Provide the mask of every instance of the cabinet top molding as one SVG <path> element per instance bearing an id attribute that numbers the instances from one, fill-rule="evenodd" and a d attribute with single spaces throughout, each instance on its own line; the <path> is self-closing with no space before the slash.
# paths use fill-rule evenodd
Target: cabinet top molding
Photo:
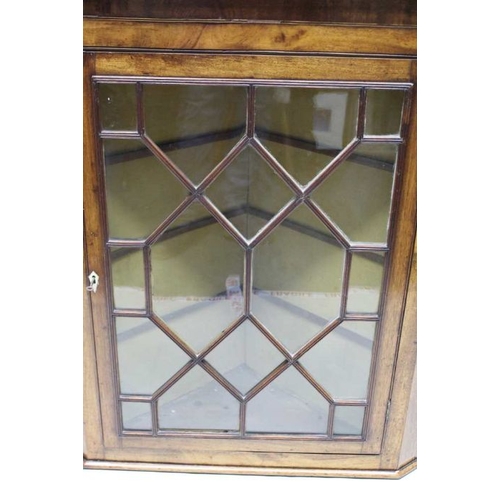
<path id="1" fill-rule="evenodd" d="M 187 22 L 148 20 L 116 19 L 83 17 L 84 48 L 88 50 L 109 49 L 129 50 L 182 51 L 208 51 L 313 53 L 331 54 L 396 56 L 415 57 L 417 50 L 417 33 L 415 27 L 357 26 L 318 24 L 299 24 L 232 22 L 209 22 L 191 21 Z"/>
<path id="2" fill-rule="evenodd" d="M 125 2 L 117 0 L 84 0 L 83 8 L 84 46 L 86 50 L 111 49 L 125 50 L 184 51 L 206 51 L 315 53 L 357 55 L 370 55 L 415 57 L 417 50 L 417 0 L 290 0 L 184 0 L 137 0 L 133 2 Z"/>
<path id="3" fill-rule="evenodd" d="M 398 26 L 417 26 L 417 0 L 275 0 L 271 2 L 267 0 L 138 0 L 132 2 L 124 2 L 120 0 L 84 0 L 83 9 L 84 16 L 155 19 L 173 20 L 234 21 L 256 21 L 328 23 Z"/>

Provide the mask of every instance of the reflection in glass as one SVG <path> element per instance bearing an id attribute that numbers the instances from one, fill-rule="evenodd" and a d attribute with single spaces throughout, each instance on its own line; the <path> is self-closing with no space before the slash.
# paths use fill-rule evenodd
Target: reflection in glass
<path id="1" fill-rule="evenodd" d="M 123 428 L 126 430 L 151 430 L 152 426 L 151 407 L 149 403 L 137 402 L 121 402 L 122 412 L 122 416 Z"/>
<path id="2" fill-rule="evenodd" d="M 190 358 L 171 340 L 147 318 L 116 317 L 116 325 L 120 387 L 122 394 L 135 394 L 150 395 L 162 385 L 184 365 Z"/>
<path id="3" fill-rule="evenodd" d="M 226 216 L 240 232 L 244 236 L 249 239 L 273 217 L 286 203 L 292 199 L 292 192 L 267 163 L 252 147 L 246 147 L 217 178 L 207 189 L 207 195 L 210 199 Z"/>
<path id="4" fill-rule="evenodd" d="M 135 84 L 108 84 L 102 83 L 98 85 L 99 93 L 99 112 L 102 130 L 125 131 L 131 131 L 136 130 L 136 89 Z"/>
<path id="5" fill-rule="evenodd" d="M 347 399 L 363 399 L 367 397 L 368 385 L 371 363 L 372 351 L 376 322 L 344 321 L 314 347 L 303 356 L 300 361 L 309 372 L 328 392 L 332 398 Z"/>
<path id="6" fill-rule="evenodd" d="M 397 146 L 393 144 L 367 143 L 361 143 L 348 158 L 333 171 L 330 175 L 313 193 L 312 197 L 331 219 L 347 236 L 352 242 L 364 242 L 385 243 L 387 238 Z"/>
<path id="7" fill-rule="evenodd" d="M 123 247 L 122 248 L 112 247 L 110 250 L 110 258 L 112 275 L 114 307 L 121 309 L 145 309 L 145 281 L 142 249 Z"/>
<path id="8" fill-rule="evenodd" d="M 330 322 L 338 316 L 340 303 L 344 255 L 344 250 L 322 222 L 306 206 L 302 205 L 289 215 L 287 219 L 274 230 L 255 248 L 252 305 L 252 312 L 289 351 L 294 352 L 298 349 Z"/>
<path id="9" fill-rule="evenodd" d="M 200 367 L 196 366 L 185 375 L 176 383 L 159 399 L 158 406 L 160 429 L 201 430 L 211 430 L 234 431 L 239 429 L 239 402 Z"/>
<path id="10" fill-rule="evenodd" d="M 242 291 L 244 251 L 239 245 L 199 203 L 193 203 L 183 213 L 181 222 L 172 228 L 168 227 L 158 241 L 152 245 L 151 254 L 153 305 L 154 312 L 193 349 L 198 352 L 232 323 L 243 313 L 243 295 Z"/>
<path id="11" fill-rule="evenodd" d="M 143 86 L 145 121 L 146 133 L 196 185 L 220 162 L 244 134 L 246 121 L 246 88 L 230 86 L 172 85 L 156 85 L 152 84 Z"/>
<path id="12" fill-rule="evenodd" d="M 272 87 L 258 87 L 256 93 L 256 134 L 263 144 L 299 183 L 306 184 L 326 166 L 355 136 L 358 107 L 359 90 L 347 89 L 337 90 L 327 89 Z"/>
<path id="13" fill-rule="evenodd" d="M 157 227 L 181 202 L 185 198 L 187 191 L 167 169 L 164 165 L 159 162 L 140 140 L 114 140 L 108 139 L 103 141 L 104 145 L 106 185 L 106 203 L 110 238 L 137 239 L 143 239 L 149 236 Z"/>
<path id="14" fill-rule="evenodd" d="M 405 91 L 399 90 L 390 90 L 375 89 L 367 91 L 366 117 L 365 122 L 365 135 L 384 135 L 399 136 L 400 134 L 402 113 Z"/>
<path id="15" fill-rule="evenodd" d="M 365 411 L 365 407 L 351 406 L 336 406 L 334 414 L 334 420 L 333 433 L 337 435 L 361 435 L 362 433 L 363 422 Z"/>
<path id="16" fill-rule="evenodd" d="M 276 433 L 290 433 L 323 434 L 327 432 L 327 425 L 329 404 L 318 392 L 294 367 L 290 367 L 281 374 L 269 385 L 248 402 L 246 425 L 248 432 Z"/>
<path id="17" fill-rule="evenodd" d="M 243 394 L 247 392 L 284 360 L 283 356 L 251 322 L 245 321 L 218 346 L 205 358 L 213 366 L 232 384 Z"/>
<path id="18" fill-rule="evenodd" d="M 366 313 L 377 313 L 379 305 L 383 276 L 385 252 L 355 252 L 352 256 L 347 304 L 347 312 Z"/>

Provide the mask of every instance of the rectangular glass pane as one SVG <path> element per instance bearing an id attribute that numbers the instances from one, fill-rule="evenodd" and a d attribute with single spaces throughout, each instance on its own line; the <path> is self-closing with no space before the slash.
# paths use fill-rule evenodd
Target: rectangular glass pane
<path id="1" fill-rule="evenodd" d="M 111 269 L 112 273 L 113 289 L 114 307 L 118 309 L 145 309 L 145 282 L 143 256 L 142 248 L 138 248 L 122 247 L 123 248 L 112 247 L 110 251 Z"/>
<path id="2" fill-rule="evenodd" d="M 385 252 L 356 252 L 352 255 L 347 306 L 347 312 L 356 313 L 377 313 L 379 305 L 382 283 L 384 268 L 385 256 Z"/>
<path id="3" fill-rule="evenodd" d="M 405 95 L 405 91 L 399 90 L 392 90 L 375 89 L 367 91 L 366 117 L 365 124 L 365 135 L 380 135 L 399 136 L 401 127 L 401 123 L 403 104 Z"/>
<path id="4" fill-rule="evenodd" d="M 338 406 L 335 408 L 333 433 L 337 435 L 362 435 L 363 422 L 366 408 L 357 406 Z"/>
<path id="5" fill-rule="evenodd" d="M 99 105 L 99 111 L 102 130 L 125 131 L 131 131 L 136 130 L 136 88 L 135 84 L 108 84 L 102 83 L 98 85 Z"/>
<path id="6" fill-rule="evenodd" d="M 124 430 L 151 430 L 152 428 L 151 406 L 149 403 L 137 402 L 121 402 L 122 412 L 122 421 Z"/>

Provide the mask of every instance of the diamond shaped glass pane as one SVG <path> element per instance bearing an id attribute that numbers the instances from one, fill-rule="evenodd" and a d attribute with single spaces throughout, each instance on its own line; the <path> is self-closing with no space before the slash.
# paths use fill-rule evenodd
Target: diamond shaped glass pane
<path id="1" fill-rule="evenodd" d="M 137 394 L 150 395 L 180 369 L 190 358 L 171 340 L 147 318 L 116 317 L 116 325 L 118 360 L 121 392 L 125 394 Z"/>
<path id="2" fill-rule="evenodd" d="M 244 251 L 239 245 L 200 204 L 194 203 L 185 210 L 177 224 L 167 228 L 158 241 L 152 245 L 151 253 L 153 304 L 154 312 L 178 335 L 196 351 L 201 350 L 243 313 L 243 299 L 242 290 Z"/>
<path id="3" fill-rule="evenodd" d="M 161 429 L 204 430 L 213 430 L 230 431 L 239 429 L 239 402 L 216 381 L 202 369 L 198 367 L 194 367 L 175 384 L 160 398 L 158 403 L 159 425 Z"/>
<path id="4" fill-rule="evenodd" d="M 290 367 L 269 385 L 248 402 L 247 409 L 246 427 L 248 432 L 273 433 L 288 433 L 325 434 L 327 430 L 329 404 L 317 391 L 294 367 Z"/>
<path id="5" fill-rule="evenodd" d="M 381 252 L 357 252 L 352 255 L 347 304 L 346 308 L 348 312 L 361 313 L 376 313 L 378 310 L 380 299 L 383 277 L 385 257 L 385 253 Z"/>
<path id="6" fill-rule="evenodd" d="M 233 332 L 213 351 L 205 358 L 231 383 L 243 394 L 247 392 L 284 360 L 283 356 L 250 321 L 246 321 Z"/>
<path id="7" fill-rule="evenodd" d="M 248 146 L 241 152 L 207 189 L 207 195 L 226 216 L 245 238 L 250 238 L 272 218 L 292 197 L 292 192 L 272 169 L 252 147 Z"/>
<path id="8" fill-rule="evenodd" d="M 98 85 L 99 99 L 99 112 L 102 130 L 125 131 L 131 131 L 136 130 L 136 89 L 135 84 L 106 84 L 102 83 Z"/>
<path id="9" fill-rule="evenodd" d="M 121 402 L 122 412 L 122 416 L 123 428 L 126 430 L 152 430 L 152 425 L 151 406 L 149 403 L 137 402 Z"/>
<path id="10" fill-rule="evenodd" d="M 405 91 L 397 90 L 391 90 L 373 89 L 367 91 L 366 117 L 365 120 L 365 133 L 368 135 L 382 135 L 399 136 L 400 134 L 402 113 Z"/>
<path id="11" fill-rule="evenodd" d="M 373 342 L 376 324 L 375 322 L 345 321 L 336 328 L 302 357 L 300 361 L 320 385 L 328 391 L 332 398 L 345 399 L 363 399 L 367 397 L 368 383 L 370 372 Z"/>
<path id="12" fill-rule="evenodd" d="M 383 243 L 387 242 L 387 236 L 392 195 L 394 172 L 398 146 L 393 144 L 365 143 L 357 147 L 351 155 L 339 166 L 330 175 L 313 193 L 312 197 L 334 222 L 347 236 L 352 242 L 368 242 Z"/>
<path id="13" fill-rule="evenodd" d="M 146 133 L 196 185 L 220 162 L 244 134 L 246 122 L 246 88 L 230 86 L 170 85 L 144 85 L 143 90 Z"/>
<path id="14" fill-rule="evenodd" d="M 104 145 L 106 185 L 106 203 L 108 219 L 109 234 L 110 238 L 127 239 L 144 239 L 180 204 L 187 194 L 185 189 L 160 161 L 159 162 L 140 140 L 114 140 L 108 139 L 103 141 Z"/>
<path id="15" fill-rule="evenodd" d="M 269 87 L 258 87 L 256 94 L 256 134 L 263 144 L 299 183 L 306 184 L 322 170 L 355 136 L 358 110 L 359 90 L 343 90 L 303 88 Z"/>
<path id="16" fill-rule="evenodd" d="M 366 408 L 357 406 L 336 406 L 334 414 L 334 420 L 333 433 L 336 435 L 361 435 L 362 433 L 363 422 Z"/>
<path id="17" fill-rule="evenodd" d="M 252 305 L 252 312 L 291 352 L 295 352 L 325 326 L 338 316 L 341 296 L 343 267 L 345 252 L 338 242 L 323 223 L 305 206 L 302 205 L 293 212 L 255 248 Z"/>

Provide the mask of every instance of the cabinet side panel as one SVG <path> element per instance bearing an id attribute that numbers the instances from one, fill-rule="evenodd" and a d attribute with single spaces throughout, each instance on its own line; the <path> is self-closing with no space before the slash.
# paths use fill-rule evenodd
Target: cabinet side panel
<path id="1" fill-rule="evenodd" d="M 416 251 L 413 258 L 404 319 L 402 327 L 401 340 L 398 354 L 398 358 L 392 394 L 392 402 L 389 415 L 381 459 L 382 468 L 397 468 L 401 465 L 416 457 L 416 359 L 417 353 L 416 342 Z"/>
<path id="2" fill-rule="evenodd" d="M 416 289 L 417 269 L 416 232 L 412 234 L 404 234 L 405 241 L 413 241 L 413 252 L 407 290 L 401 289 L 400 294 L 406 295 L 404 315 L 400 328 L 400 339 L 396 357 L 396 366 L 393 378 L 392 390 L 390 398 L 391 402 L 385 429 L 381 458 L 381 469 L 397 469 L 400 464 L 400 456 L 408 413 L 410 396 L 416 363 L 417 351 L 416 312 Z M 412 203 L 404 205 L 399 216 L 402 220 L 410 221 L 414 228 L 416 227 L 416 175 L 417 153 L 416 147 L 417 125 L 417 109 L 416 88 L 415 84 L 408 139 L 407 174 L 404 181 L 403 196 L 411 195 L 413 199 Z M 416 63 L 414 61 L 412 71 L 414 80 L 416 83 Z"/>
<path id="3" fill-rule="evenodd" d="M 408 462 L 417 456 L 417 370 L 415 369 L 412 386 L 408 411 L 403 439 L 402 447 L 400 455 L 399 462 L 402 465 Z"/>

